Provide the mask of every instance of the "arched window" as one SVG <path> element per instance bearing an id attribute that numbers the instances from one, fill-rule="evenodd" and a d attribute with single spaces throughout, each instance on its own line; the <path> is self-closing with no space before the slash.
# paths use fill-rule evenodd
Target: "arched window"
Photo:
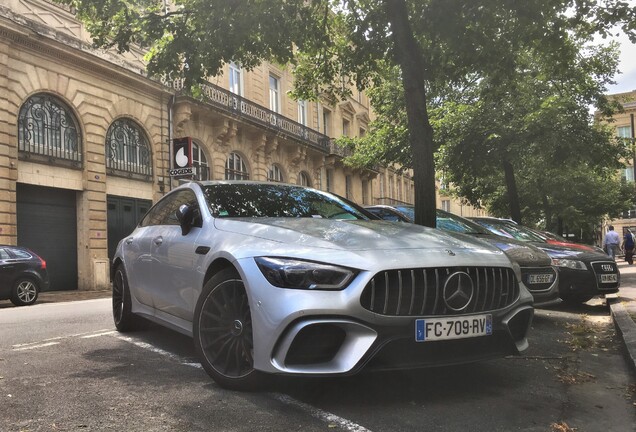
<path id="1" fill-rule="evenodd" d="M 135 174 L 147 177 L 152 175 L 152 167 L 150 146 L 147 137 L 139 125 L 130 119 L 125 118 L 121 118 L 114 121 L 108 129 L 106 137 L 106 164 L 111 174 Z"/>
<path id="2" fill-rule="evenodd" d="M 309 187 L 311 187 L 312 186 L 311 181 L 309 176 L 306 172 L 302 171 L 304 172 L 300 172 L 297 181 L 298 185 Z"/>
<path id="3" fill-rule="evenodd" d="M 283 176 L 282 171 L 278 165 L 274 164 L 272 164 L 269 169 L 268 171 L 268 175 L 267 179 L 268 181 L 277 182 L 281 182 L 285 181 Z"/>
<path id="4" fill-rule="evenodd" d="M 225 180 L 249 180 L 249 175 L 246 166 L 241 157 L 236 153 L 231 153 L 228 158 L 226 162 L 225 173 Z"/>
<path id="5" fill-rule="evenodd" d="M 29 156 L 34 154 L 59 159 L 72 161 L 73 165 L 81 167 L 82 157 L 81 139 L 77 120 L 70 109 L 64 103 L 54 96 L 46 94 L 38 94 L 30 97 L 23 105 L 20 110 L 18 120 L 18 139 L 19 151 Z"/>
<path id="6" fill-rule="evenodd" d="M 202 181 L 210 180 L 210 170 L 208 162 L 206 157 L 202 149 L 199 145 L 192 141 L 192 156 L 194 179 Z"/>

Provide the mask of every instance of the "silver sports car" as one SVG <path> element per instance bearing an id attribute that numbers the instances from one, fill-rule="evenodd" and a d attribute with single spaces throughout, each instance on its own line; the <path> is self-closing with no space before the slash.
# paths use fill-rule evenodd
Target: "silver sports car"
<path id="1" fill-rule="evenodd" d="M 521 282 L 520 271 L 500 250 L 485 243 L 415 225 L 370 220 L 354 206 L 328 193 L 299 186 L 256 182 L 191 182 L 173 190 L 154 205 L 131 234 L 120 242 L 113 260 L 113 315 L 118 331 L 134 330 L 140 316 L 191 336 L 205 371 L 222 386 L 235 389 L 254 389 L 270 374 L 327 376 L 352 374 L 365 369 L 411 368 L 461 363 L 519 353 L 527 348 L 527 335 L 533 315 L 532 297 Z"/>

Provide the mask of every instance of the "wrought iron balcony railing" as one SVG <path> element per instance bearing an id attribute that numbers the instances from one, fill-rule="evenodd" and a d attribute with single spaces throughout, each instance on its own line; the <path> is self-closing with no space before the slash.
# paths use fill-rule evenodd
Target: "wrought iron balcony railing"
<path id="1" fill-rule="evenodd" d="M 201 87 L 203 100 L 215 107 L 233 116 L 237 116 L 279 133 L 283 133 L 324 153 L 329 153 L 329 137 L 312 129 L 229 91 L 210 83 L 204 83 Z M 176 91 L 178 95 L 187 95 L 183 79 L 178 79 L 165 83 Z"/>

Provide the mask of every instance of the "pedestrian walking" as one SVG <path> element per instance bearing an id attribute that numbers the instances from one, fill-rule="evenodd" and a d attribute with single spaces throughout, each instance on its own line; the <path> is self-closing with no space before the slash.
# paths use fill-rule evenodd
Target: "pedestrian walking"
<path id="1" fill-rule="evenodd" d="M 628 228 L 623 240 L 623 244 L 622 242 L 621 248 L 624 252 L 625 260 L 629 265 L 633 265 L 633 258 L 635 245 L 636 243 L 634 235 Z"/>
<path id="2" fill-rule="evenodd" d="M 621 241 L 618 233 L 614 231 L 614 226 L 610 225 L 603 241 L 603 248 L 610 257 L 615 260 Z"/>

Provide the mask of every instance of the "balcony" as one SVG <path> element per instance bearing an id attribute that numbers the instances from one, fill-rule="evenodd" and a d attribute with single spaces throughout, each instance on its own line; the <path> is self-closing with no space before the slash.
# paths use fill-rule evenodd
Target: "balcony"
<path id="1" fill-rule="evenodd" d="M 229 91 L 210 83 L 203 83 L 202 88 L 201 100 L 219 110 L 230 115 L 259 126 L 278 134 L 282 134 L 297 141 L 307 145 L 323 153 L 329 153 L 329 137 L 314 130 L 244 98 Z M 190 96 L 181 78 L 164 84 L 174 89 L 177 95 Z"/>

